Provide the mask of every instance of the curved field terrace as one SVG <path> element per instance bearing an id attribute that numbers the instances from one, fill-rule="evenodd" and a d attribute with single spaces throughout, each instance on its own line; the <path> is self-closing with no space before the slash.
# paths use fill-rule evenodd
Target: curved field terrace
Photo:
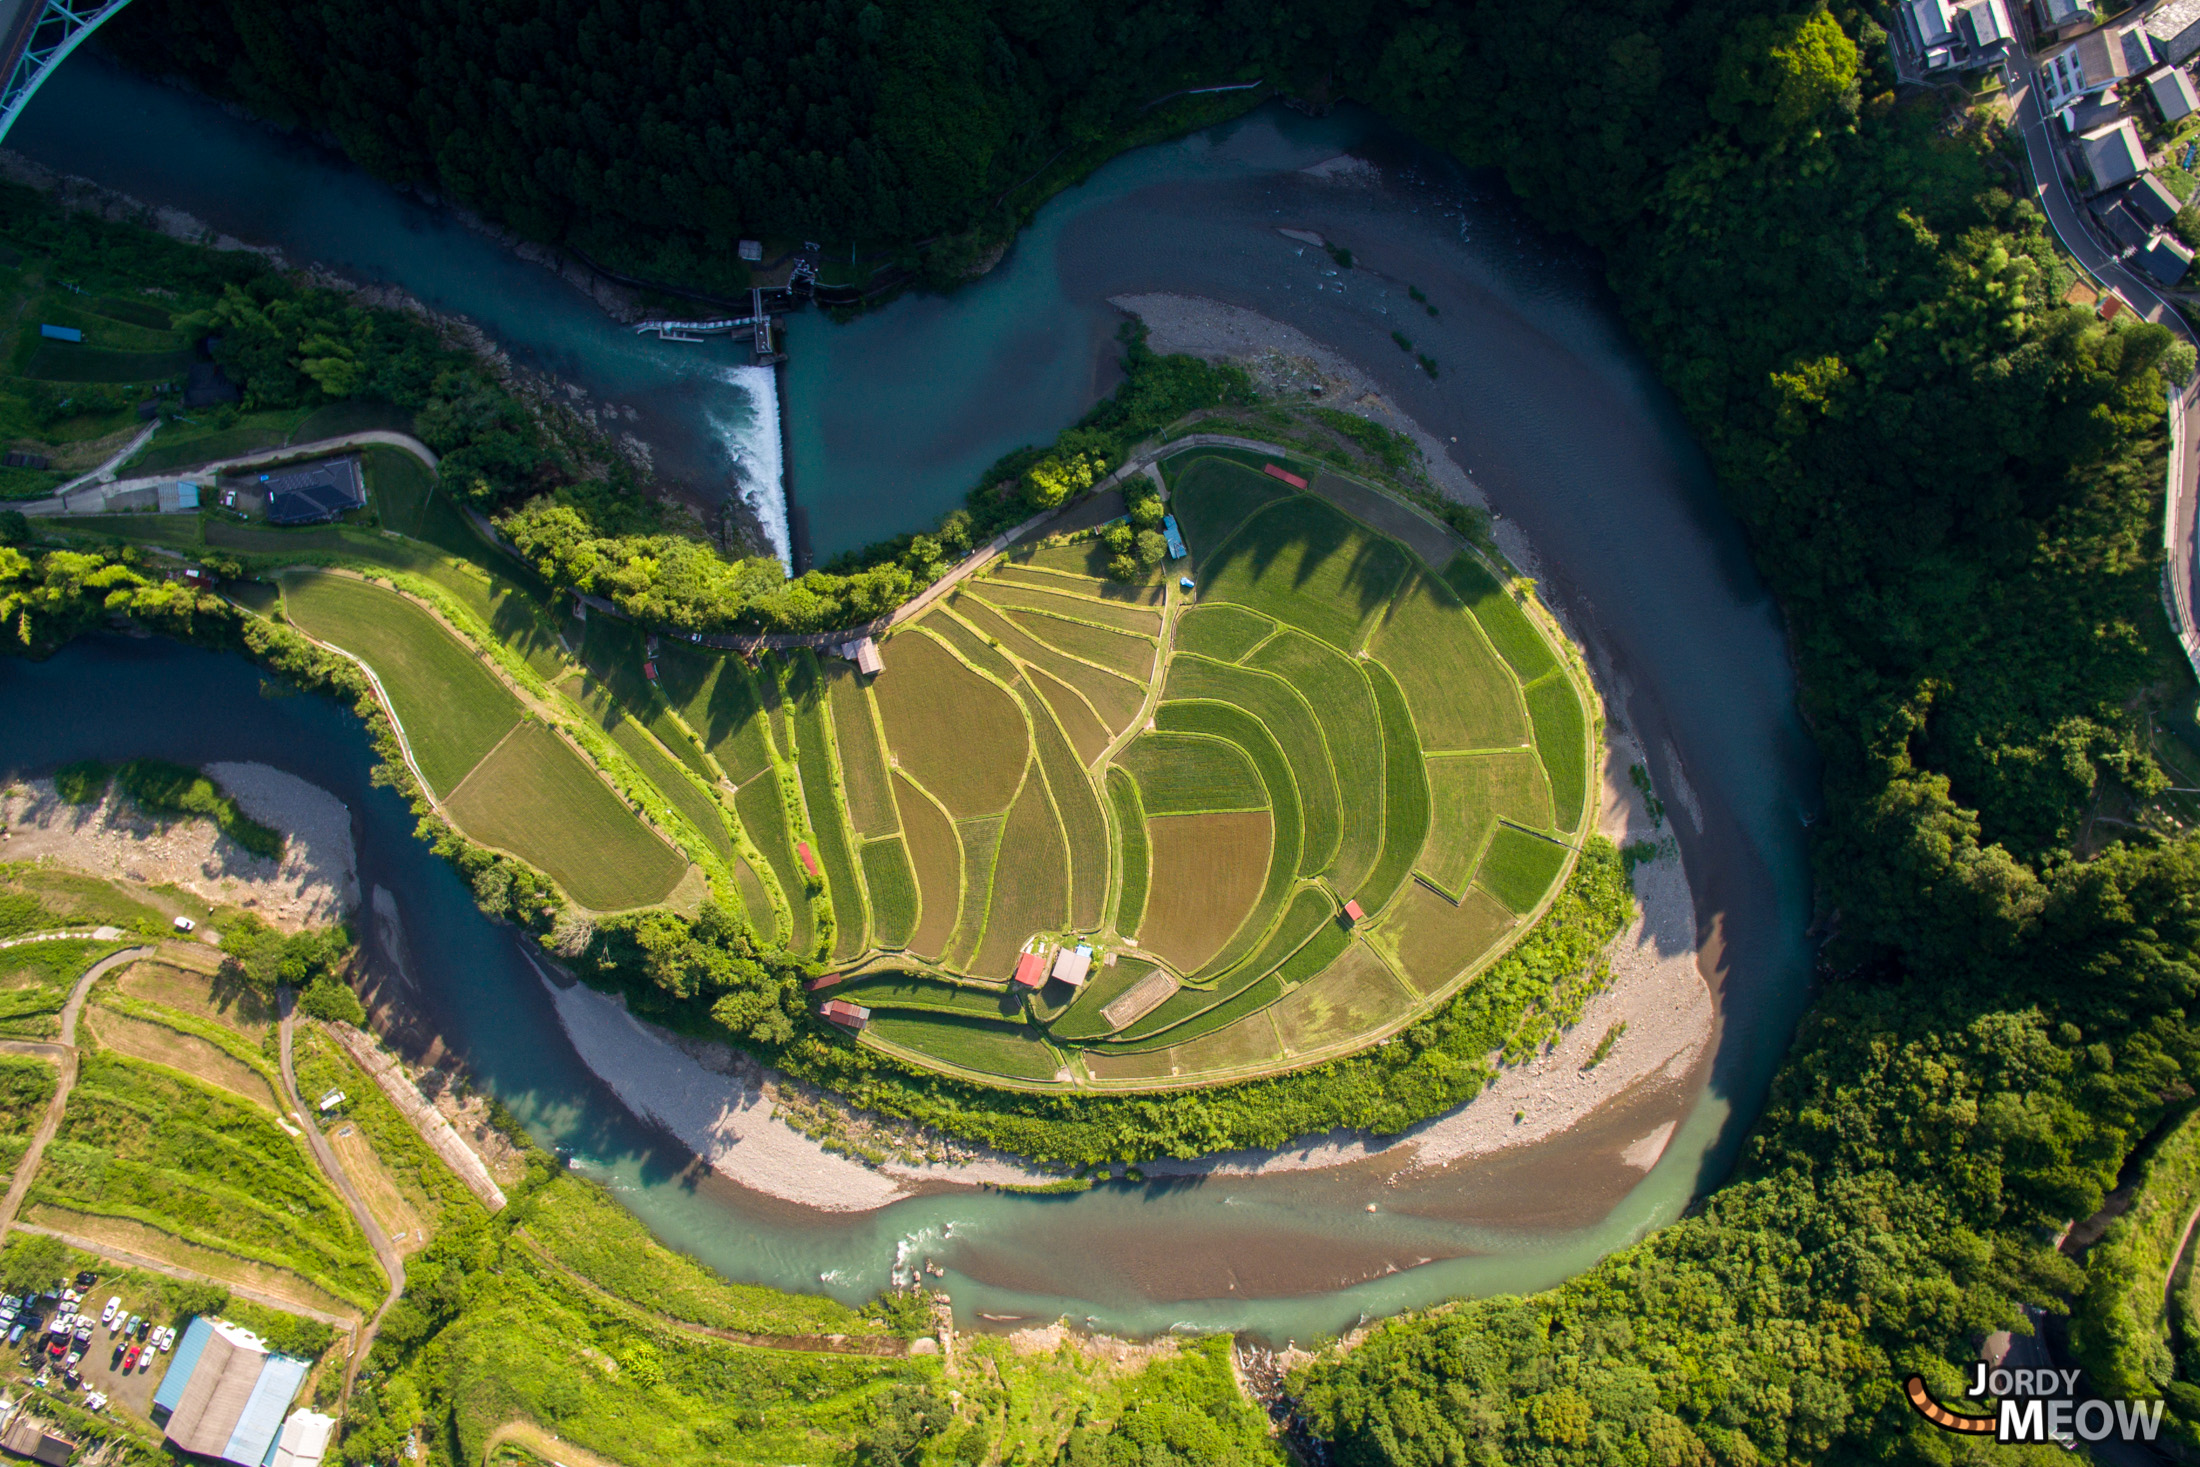
<path id="1" fill-rule="evenodd" d="M 822 885 L 840 926 L 830 956 L 841 965 L 818 995 L 867 1010 L 859 1042 L 952 1075 L 1027 1088 L 1150 1089 L 1246 1078 L 1328 1059 L 1386 1038 L 1473 981 L 1537 916 L 1569 872 L 1584 832 L 1592 721 L 1576 659 L 1500 566 L 1366 485 L 1308 465 L 1291 466 L 1305 490 L 1270 473 L 1262 456 L 1192 449 L 1162 463 L 1169 503 L 1191 552 L 1137 586 L 1108 580 L 1092 533 L 1017 548 L 881 643 L 882 673 L 832 672 L 833 792 L 815 790 L 827 764 L 805 746 L 798 768 L 809 818 L 825 850 L 862 849 L 862 861 L 829 860 Z M 1411 546 L 1367 523 L 1367 514 L 1395 527 L 1412 516 Z"/>

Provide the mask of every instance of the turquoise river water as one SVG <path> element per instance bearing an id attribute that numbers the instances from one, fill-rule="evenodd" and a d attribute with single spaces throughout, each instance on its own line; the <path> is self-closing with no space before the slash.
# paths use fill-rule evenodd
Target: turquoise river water
<path id="1" fill-rule="evenodd" d="M 800 315 L 787 330 L 785 470 L 823 558 L 935 519 L 1006 449 L 1053 435 L 1114 384 L 1114 295 L 1168 291 L 1246 306 L 1298 328 L 1372 374 L 1384 396 L 1441 439 L 1542 556 L 1545 591 L 1615 675 L 1606 691 L 1644 742 L 1689 873 L 1722 1028 L 1698 1089 L 1614 1107 L 1554 1141 L 1398 1178 L 1376 1162 L 1284 1176 L 1106 1185 L 1068 1198 L 938 1190 L 865 1215 L 817 1213 L 734 1187 L 625 1108 L 579 1061 L 512 935 L 480 918 L 456 877 L 414 840 L 402 805 L 367 785 L 368 743 L 349 716 L 308 697 L 269 697 L 245 662 L 156 642 L 92 638 L 36 666 L 0 658 L 0 771 L 39 772 L 78 757 L 259 758 L 331 788 L 353 808 L 364 885 L 386 887 L 401 910 L 423 1008 L 453 1051 L 544 1140 L 567 1148 L 666 1240 L 737 1278 L 863 1298 L 919 1257 L 941 1262 L 959 1317 L 973 1324 L 1064 1315 L 1119 1334 L 1202 1327 L 1302 1339 L 1445 1297 L 1545 1288 L 1668 1220 L 1725 1173 L 1808 997 L 1806 821 L 1816 806 L 1816 765 L 1797 717 L 1779 620 L 1677 414 L 1620 325 L 1593 258 L 1527 223 L 1502 191 L 1347 111 L 1316 121 L 1271 108 L 1233 124 L 1123 157 L 1047 206 L 997 271 L 950 297 L 910 297 L 847 326 Z M 552 275 L 320 150 L 80 56 L 49 81 L 9 140 L 35 161 L 198 216 L 219 230 L 415 294 L 477 322 L 522 361 L 579 383 L 651 444 L 667 473 L 753 499 L 768 529 L 778 462 L 773 407 L 732 346 L 682 347 L 637 339 Z M 1618 1164 L 1619 1152 L 1665 1118 L 1679 1127 L 1648 1175 Z M 1316 231 L 1353 249 L 1360 269 L 1345 274 L 1279 228 Z M 1300 171 L 1345 153 L 1367 161 L 1345 184 Z M 1442 364 L 1432 381 L 1391 343 L 1396 328 Z M 1434 319 L 1402 299 L 1409 281 L 1442 308 Z"/>

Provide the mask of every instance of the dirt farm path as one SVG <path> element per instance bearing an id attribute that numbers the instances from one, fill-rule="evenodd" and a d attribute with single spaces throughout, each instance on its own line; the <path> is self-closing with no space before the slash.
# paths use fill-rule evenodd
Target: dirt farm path
<path id="1" fill-rule="evenodd" d="M 296 993 L 286 987 L 278 990 L 280 1075 L 285 1099 L 302 1127 L 315 1160 L 339 1191 L 389 1280 L 389 1290 L 380 1306 L 355 1339 L 346 1368 L 337 1414 L 343 1416 L 354 1381 L 386 1313 L 401 1297 L 406 1279 L 403 1257 L 373 1215 L 322 1132 L 315 1115 L 302 1103 L 297 1090 L 293 1062 L 293 1041 Z"/>

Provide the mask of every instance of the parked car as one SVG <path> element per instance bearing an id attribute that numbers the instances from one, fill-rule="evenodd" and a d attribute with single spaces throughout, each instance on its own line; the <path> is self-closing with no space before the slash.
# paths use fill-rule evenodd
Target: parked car
<path id="1" fill-rule="evenodd" d="M 26 1326 L 18 1322 L 12 1329 L 8 1337 L 8 1342 L 11 1346 L 16 1344 L 24 1337 Z"/>
<path id="2" fill-rule="evenodd" d="M 127 1337 L 131 1337 L 136 1332 L 142 1322 L 142 1317 L 132 1312 L 121 1325 L 122 1333 Z"/>
<path id="3" fill-rule="evenodd" d="M 121 1301 L 118 1297 L 111 1297 L 102 1310 L 100 1317 L 100 1322 L 103 1326 L 112 1324 L 120 1308 Z"/>
<path id="4" fill-rule="evenodd" d="M 186 917 L 178 916 L 173 921 L 174 930 L 187 934 L 195 930 L 197 923 L 192 919 Z"/>
<path id="5" fill-rule="evenodd" d="M 77 1341 L 81 1344 L 88 1344 L 91 1340 L 94 1328 L 93 1322 L 87 1318 L 79 1320 L 74 1334 Z"/>
<path id="6" fill-rule="evenodd" d="M 96 1273 L 87 1270 L 77 1273 L 75 1281 L 80 1288 L 89 1288 L 95 1284 L 97 1279 Z"/>
<path id="7" fill-rule="evenodd" d="M 171 1350 L 177 1338 L 177 1332 L 174 1327 L 164 1327 L 159 1344 L 160 1351 L 166 1353 Z"/>
<path id="8" fill-rule="evenodd" d="M 81 1363 L 84 1357 L 82 1350 L 72 1350 L 67 1353 L 65 1357 L 67 1365 L 72 1370 Z"/>
<path id="9" fill-rule="evenodd" d="M 63 1377 L 64 1383 L 69 1389 L 73 1390 L 81 1388 L 82 1380 L 79 1372 L 73 1369 L 65 1372 Z"/>
<path id="10" fill-rule="evenodd" d="M 122 1359 L 121 1369 L 124 1373 L 128 1373 L 136 1366 L 140 1353 L 140 1346 L 133 1344 L 128 1347 Z"/>
<path id="11" fill-rule="evenodd" d="M 85 1399 L 85 1405 L 87 1409 L 95 1412 L 104 1410 L 109 1400 L 102 1392 L 88 1392 Z"/>

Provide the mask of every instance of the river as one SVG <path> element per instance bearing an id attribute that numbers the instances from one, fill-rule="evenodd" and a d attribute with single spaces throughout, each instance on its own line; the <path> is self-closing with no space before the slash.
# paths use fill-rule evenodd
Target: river
<path id="1" fill-rule="evenodd" d="M 1532 227 L 1491 179 L 1461 172 L 1350 110 L 1316 121 L 1271 107 L 1239 122 L 1123 157 L 1047 206 L 997 271 L 948 298 L 909 298 L 846 326 L 798 316 L 787 331 L 786 440 L 793 493 L 808 510 L 819 557 L 930 522 L 1003 450 L 1049 437 L 1113 385 L 1114 295 L 1170 290 L 1248 307 L 1296 327 L 1373 374 L 1383 395 L 1440 438 L 1541 555 L 1545 592 L 1597 654 L 1673 814 L 1723 1026 L 1701 1093 L 1658 1103 L 1680 1129 L 1646 1178 L 1618 1158 L 1661 1115 L 1620 1104 L 1555 1141 L 1390 1182 L 1370 1164 L 1279 1177 L 1112 1185 L 1067 1198 L 939 1191 L 860 1216 L 820 1214 L 745 1192 L 698 1168 L 678 1144 L 632 1118 L 579 1062 L 511 936 L 478 917 L 458 880 L 413 840 L 403 808 L 365 783 L 366 741 L 345 717 L 307 698 L 266 699 L 245 663 L 159 644 L 94 639 L 36 667 L 0 660 L 0 768 L 35 770 L 89 755 L 264 759 L 333 789 L 355 809 L 364 884 L 389 889 L 404 916 L 423 1005 L 473 1072 L 543 1139 L 568 1147 L 662 1237 L 737 1278 L 858 1298 L 884 1286 L 897 1259 L 938 1258 L 963 1321 L 1065 1315 L 1117 1333 L 1220 1327 L 1301 1340 L 1448 1296 L 1545 1288 L 1663 1223 L 1724 1174 L 1808 997 L 1806 820 L 1816 807 L 1816 764 L 1797 717 L 1779 621 L 1677 413 L 1621 327 L 1593 257 Z M 195 214 L 225 232 L 408 289 L 431 305 L 468 315 L 515 353 L 637 413 L 634 426 L 678 472 L 726 474 L 730 419 L 751 412 L 725 376 L 736 350 L 640 342 L 555 278 L 323 153 L 81 56 L 50 80 L 9 141 L 38 162 Z M 1318 232 L 1352 249 L 1361 268 L 1347 273 L 1279 228 Z M 1396 329 L 1441 365 L 1433 380 L 1391 341 Z M 1343 153 L 1369 166 L 1323 176 L 1300 171 Z M 1405 300 L 1409 282 L 1442 314 Z"/>

